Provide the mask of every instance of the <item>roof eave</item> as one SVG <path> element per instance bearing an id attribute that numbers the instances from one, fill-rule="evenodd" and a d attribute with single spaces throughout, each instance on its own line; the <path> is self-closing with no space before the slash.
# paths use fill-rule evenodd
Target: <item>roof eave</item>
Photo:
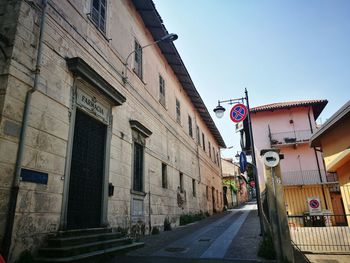
<path id="1" fill-rule="evenodd" d="M 200 112 L 196 106 L 194 106 L 209 130 L 210 131 L 221 148 L 226 148 L 226 145 L 220 133 L 210 115 L 203 101 L 195 87 L 191 78 L 175 46 L 172 42 L 169 43 L 161 42 L 157 44 L 165 58 L 187 94 L 193 105 L 202 105 Z M 132 0 L 136 10 L 140 15 L 146 27 L 150 32 L 154 40 L 159 39 L 168 33 L 159 14 L 156 9 L 152 0 Z"/>
<path id="2" fill-rule="evenodd" d="M 314 133 L 310 139 L 310 145 L 313 147 L 317 147 L 321 146 L 321 140 L 322 136 L 326 134 L 330 129 L 336 125 L 341 121 L 349 114 L 350 114 L 350 99 L 348 102 L 344 104 L 341 108 L 330 117 L 315 134 Z"/>

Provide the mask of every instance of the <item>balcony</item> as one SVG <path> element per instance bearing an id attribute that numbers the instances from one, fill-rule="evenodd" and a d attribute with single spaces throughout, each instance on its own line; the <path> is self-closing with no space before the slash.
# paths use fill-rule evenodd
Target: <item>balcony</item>
<path id="1" fill-rule="evenodd" d="M 334 185 L 338 183 L 336 174 L 334 173 L 326 173 L 325 171 L 311 170 L 305 170 L 303 171 L 296 171 L 282 172 L 282 184 L 285 186 L 302 185 L 323 184 L 334 184 Z M 321 179 L 320 176 L 320 171 L 321 173 Z"/>
<path id="2" fill-rule="evenodd" d="M 303 144 L 308 143 L 312 134 L 311 130 L 298 130 L 296 131 L 286 132 L 274 133 L 270 133 L 269 135 L 272 148 L 273 147 L 280 147 L 292 145 L 294 146 L 298 144 Z"/>

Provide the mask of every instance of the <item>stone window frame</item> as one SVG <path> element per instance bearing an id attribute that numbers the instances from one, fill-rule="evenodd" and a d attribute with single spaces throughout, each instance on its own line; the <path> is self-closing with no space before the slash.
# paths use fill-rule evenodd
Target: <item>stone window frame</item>
<path id="1" fill-rule="evenodd" d="M 181 172 L 179 172 L 179 189 L 182 194 L 184 191 L 184 174 Z"/>
<path id="2" fill-rule="evenodd" d="M 153 133 L 151 131 L 138 121 L 136 120 L 129 120 L 129 123 L 132 130 L 132 142 L 133 140 L 132 147 L 133 148 L 132 155 L 132 178 L 131 193 L 134 194 L 141 196 L 145 196 L 146 194 L 144 190 L 145 182 L 145 154 L 146 138 L 148 138 Z M 135 147 L 139 147 L 140 145 L 142 152 L 142 160 L 141 170 L 139 171 L 141 174 L 141 189 L 135 189 L 135 184 L 134 186 L 135 178 Z"/>
<path id="3" fill-rule="evenodd" d="M 142 47 L 136 38 L 134 41 L 134 66 L 133 70 L 135 74 L 139 77 L 140 80 L 143 80 L 143 52 Z"/>
<path id="4" fill-rule="evenodd" d="M 211 152 L 211 144 L 209 140 L 208 143 L 209 155 L 210 159 L 212 157 Z"/>
<path id="5" fill-rule="evenodd" d="M 193 123 L 192 118 L 189 114 L 188 117 L 188 132 L 190 137 L 193 138 Z"/>
<path id="6" fill-rule="evenodd" d="M 109 0 L 91 0 L 90 16 L 93 23 L 99 31 L 103 33 L 104 34 L 106 34 L 106 30 L 107 6 L 107 1 Z M 95 2 L 98 6 L 98 11 L 94 6 Z M 102 10 L 104 10 L 104 14 L 103 15 Z"/>
<path id="7" fill-rule="evenodd" d="M 167 189 L 168 187 L 167 168 L 167 164 L 163 162 L 162 161 L 161 173 L 162 179 L 161 177 L 162 181 L 162 187 L 163 189 Z"/>
<path id="8" fill-rule="evenodd" d="M 202 145 L 204 153 L 206 151 L 205 142 L 205 136 L 203 132 L 202 133 L 202 140 L 203 144 Z"/>
<path id="9" fill-rule="evenodd" d="M 176 118 L 177 124 L 178 122 L 181 126 L 181 104 L 179 100 L 179 99 L 176 98 Z"/>
<path id="10" fill-rule="evenodd" d="M 200 130 L 198 125 L 196 125 L 196 135 L 197 143 L 200 147 L 201 145 L 200 134 Z"/>
<path id="11" fill-rule="evenodd" d="M 159 102 L 165 109 L 166 105 L 166 92 L 165 81 L 163 77 L 159 74 Z"/>
<path id="12" fill-rule="evenodd" d="M 192 179 L 192 191 L 193 197 L 196 197 L 196 180 L 194 179 Z"/>

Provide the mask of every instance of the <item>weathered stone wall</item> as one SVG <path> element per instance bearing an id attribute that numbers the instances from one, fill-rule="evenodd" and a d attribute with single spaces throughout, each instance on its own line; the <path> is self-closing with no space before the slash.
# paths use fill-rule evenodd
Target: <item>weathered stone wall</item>
<path id="1" fill-rule="evenodd" d="M 17 255 L 24 249 L 37 247 L 42 237 L 50 232 L 57 231 L 60 225 L 67 155 L 67 147 L 69 140 L 70 116 L 72 98 L 73 76 L 67 67 L 65 58 L 81 57 L 116 89 L 126 97 L 124 105 L 112 108 L 113 117 L 109 177 L 109 181 L 115 185 L 114 195 L 108 198 L 108 221 L 111 227 L 130 227 L 132 175 L 132 131 L 129 123 L 130 119 L 138 120 L 153 133 L 146 141 L 144 179 L 144 221 L 148 227 L 149 207 L 151 211 L 151 225 L 162 226 L 166 216 L 176 225 L 180 214 L 201 211 L 212 211 L 211 187 L 216 188 L 216 210 L 222 210 L 222 187 L 220 167 L 215 156 L 219 147 L 156 45 L 143 50 L 144 79 L 140 80 L 132 71 L 128 72 L 130 85 L 124 86 L 122 80 L 125 58 L 133 50 L 135 37 L 143 46 L 154 41 L 130 1 L 108 1 L 107 30 L 105 35 L 98 31 L 89 18 L 90 1 L 72 0 L 68 1 L 50 0 L 48 7 L 44 39 L 42 68 L 40 74 L 38 90 L 34 93 L 30 108 L 29 125 L 25 143 L 23 167 L 48 173 L 48 185 L 43 185 L 25 182 L 21 182 L 16 211 L 12 254 Z M 26 91 L 33 85 L 33 71 L 35 64 L 41 12 L 39 7 L 41 1 L 34 1 L 34 5 L 24 0 L 21 6 L 11 64 L 9 68 L 9 78 L 2 116 L 0 135 L 1 203 L 1 227 L 6 213 L 6 197 L 13 175 L 13 169 L 16 158 L 18 136 L 4 134 L 4 123 L 21 123 Z M 166 81 L 166 108 L 158 102 L 159 94 L 158 77 L 160 73 Z M 179 172 L 184 174 L 185 202 L 181 208 L 178 204 Z M 205 135 L 206 151 L 196 143 L 196 124 Z M 162 161 L 167 165 L 168 188 L 162 188 L 161 174 Z M 176 97 L 181 103 L 181 126 L 176 122 L 175 103 Z M 187 115 L 193 117 L 193 139 L 188 134 Z M 210 159 L 208 152 L 208 139 L 215 150 Z M 192 194 L 192 179 L 196 180 L 196 198 Z M 206 186 L 210 196 L 206 196 Z M 132 65 L 132 57 L 128 64 Z"/>

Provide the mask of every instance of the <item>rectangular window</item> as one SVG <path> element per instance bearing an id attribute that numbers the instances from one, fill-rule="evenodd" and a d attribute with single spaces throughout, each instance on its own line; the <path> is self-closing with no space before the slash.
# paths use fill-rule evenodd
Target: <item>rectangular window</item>
<path id="1" fill-rule="evenodd" d="M 184 191 L 183 177 L 183 173 L 180 172 L 179 175 L 179 181 L 180 187 L 179 185 L 180 191 L 182 194 Z"/>
<path id="2" fill-rule="evenodd" d="M 162 76 L 160 74 L 159 76 L 159 101 L 164 107 L 166 106 L 165 97 L 165 82 Z"/>
<path id="3" fill-rule="evenodd" d="M 135 40 L 135 59 L 134 61 L 135 65 L 134 70 L 138 77 L 141 79 L 143 78 L 142 67 L 142 48 L 140 44 Z"/>
<path id="4" fill-rule="evenodd" d="M 167 165 L 164 163 L 162 163 L 162 186 L 163 188 L 167 188 L 168 187 L 167 184 Z"/>
<path id="5" fill-rule="evenodd" d="M 200 145 L 200 131 L 198 126 L 196 126 L 196 134 L 197 144 Z"/>
<path id="6" fill-rule="evenodd" d="M 138 143 L 134 142 L 134 158 L 133 177 L 133 190 L 141 192 L 143 191 L 143 159 L 144 149 L 142 145 Z"/>
<path id="7" fill-rule="evenodd" d="M 188 123 L 189 135 L 192 139 L 193 136 L 192 125 L 192 119 L 189 115 L 188 117 Z"/>
<path id="8" fill-rule="evenodd" d="M 214 146 L 213 148 L 212 146 L 213 160 L 216 164 L 216 159 L 215 154 L 216 156 L 215 151 Z"/>
<path id="9" fill-rule="evenodd" d="M 92 1 L 91 14 L 91 18 L 96 27 L 104 33 L 106 32 L 106 0 L 94 0 Z"/>
<path id="10" fill-rule="evenodd" d="M 177 98 L 176 101 L 176 120 L 180 125 L 181 123 L 181 107 L 180 102 Z"/>
<path id="11" fill-rule="evenodd" d="M 209 188 L 210 187 L 206 186 L 206 199 L 209 200 Z"/>
<path id="12" fill-rule="evenodd" d="M 211 146 L 210 142 L 208 142 L 209 156 L 211 159 Z"/>
<path id="13" fill-rule="evenodd" d="M 202 135 L 202 140 L 203 146 L 202 144 L 203 147 L 204 152 L 206 150 L 205 147 L 205 136 L 203 132 Z"/>
<path id="14" fill-rule="evenodd" d="M 196 197 L 196 183 L 195 179 L 192 179 L 192 186 L 193 196 Z"/>

